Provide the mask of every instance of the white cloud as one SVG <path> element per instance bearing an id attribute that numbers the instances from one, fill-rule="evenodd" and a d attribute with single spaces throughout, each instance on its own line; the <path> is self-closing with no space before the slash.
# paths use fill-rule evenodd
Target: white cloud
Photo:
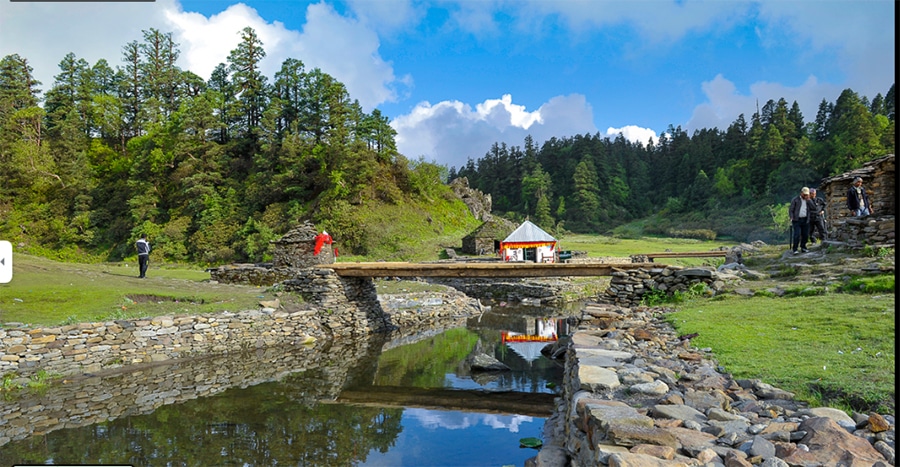
<path id="1" fill-rule="evenodd" d="M 432 430 L 437 429 L 455 430 L 466 429 L 473 426 L 482 425 L 488 426 L 494 429 L 507 430 L 512 433 L 518 433 L 522 425 L 535 422 L 533 417 L 521 415 L 503 415 L 438 411 L 414 408 L 407 408 L 404 414 L 412 420 L 418 421 L 421 427 Z"/>
<path id="2" fill-rule="evenodd" d="M 260 64 L 261 72 L 271 80 L 286 58 L 302 59 L 307 69 L 319 68 L 345 84 L 350 95 L 368 111 L 385 102 L 396 100 L 396 87 L 401 89 L 411 81 L 410 77 L 395 78 L 391 64 L 380 57 L 378 35 L 360 21 L 342 16 L 325 3 L 311 4 L 308 9 L 303 32 L 286 29 L 282 22 L 265 20 L 252 8 L 242 3 L 236 3 L 209 17 L 193 12 L 185 12 L 176 0 L 158 0 L 157 2 L 83 3 L 0 2 L 0 56 L 16 53 L 28 59 L 45 92 L 51 87 L 60 62 L 67 53 L 72 52 L 92 65 L 103 57 L 114 67 L 121 66 L 122 48 L 131 41 L 143 42 L 142 30 L 156 29 L 164 33 L 171 33 L 180 50 L 179 66 L 207 79 L 218 64 L 227 62 L 228 55 L 240 43 L 242 30 L 249 26 L 256 32 L 267 55 Z M 52 25 L 35 31 L 35 25 Z"/>
<path id="3" fill-rule="evenodd" d="M 615 128 L 609 127 L 606 131 L 605 136 L 614 139 L 620 134 L 627 140 L 633 143 L 637 143 L 641 145 L 646 146 L 650 141 L 652 139 L 654 145 L 658 142 L 659 138 L 654 130 L 633 125 L 627 125 L 620 128 Z"/>
<path id="4" fill-rule="evenodd" d="M 394 100 L 396 96 L 390 86 L 395 85 L 396 80 L 390 63 L 385 62 L 378 54 L 379 42 L 377 35 L 358 21 L 339 15 L 332 7 L 322 3 L 308 5 L 306 12 L 306 22 L 302 31 L 287 30 L 280 21 L 268 22 L 260 17 L 254 9 L 240 3 L 231 6 L 222 12 L 207 18 L 196 13 L 176 12 L 168 16 L 181 44 L 186 67 L 206 79 L 217 64 L 226 62 L 228 55 L 240 42 L 240 32 L 247 26 L 252 27 L 262 42 L 267 57 L 260 64 L 262 73 L 271 80 L 287 58 L 301 59 L 307 70 L 318 68 L 334 77 L 346 86 L 350 95 L 359 101 L 364 110 L 370 111 L 383 102 Z"/>
<path id="5" fill-rule="evenodd" d="M 779 0 L 761 2 L 759 17 L 770 25 L 784 24 L 793 42 L 805 43 L 812 51 L 834 50 L 839 58 L 833 65 L 846 75 L 844 88 L 852 88 L 855 92 L 872 98 L 878 93 L 884 95 L 894 82 L 896 61 L 895 46 L 895 14 L 896 2 L 889 0 L 810 2 L 787 2 Z M 777 42 L 772 47 L 781 47 Z"/>
<path id="6" fill-rule="evenodd" d="M 167 12 L 166 18 L 174 39 L 180 45 L 181 55 L 180 65 L 185 69 L 189 70 L 208 80 L 214 68 L 221 63 L 227 63 L 228 54 L 241 42 L 241 32 L 247 27 L 252 27 L 262 44 L 267 55 L 260 64 L 262 73 L 270 78 L 279 67 L 282 60 L 278 60 L 279 45 L 297 36 L 295 32 L 285 30 L 280 23 L 270 24 L 260 17 L 255 10 L 243 4 L 234 4 L 223 11 L 208 18 L 201 14 L 179 10 Z"/>
<path id="7" fill-rule="evenodd" d="M 359 21 L 339 15 L 333 8 L 323 3 L 310 5 L 307 10 L 307 22 L 295 46 L 285 51 L 295 58 L 302 58 L 308 69 L 318 67 L 345 84 L 351 97 L 358 100 L 366 112 L 371 111 L 379 104 L 396 99 L 396 92 L 392 87 L 401 85 L 410 78 L 404 76 L 399 82 L 393 72 L 392 64 L 383 60 L 378 51 L 380 44 L 377 34 Z"/>
<path id="8" fill-rule="evenodd" d="M 511 95 L 505 95 L 498 99 L 488 99 L 474 107 L 458 101 L 443 101 L 433 105 L 428 102 L 421 102 L 408 114 L 397 117 L 390 123 L 397 132 L 397 144 L 400 152 L 412 160 L 422 157 L 426 160 L 458 168 L 464 166 L 469 158 L 476 160 L 484 156 L 494 143 L 505 143 L 509 146 L 523 146 L 525 137 L 531 135 L 537 145 L 552 137 L 563 137 L 595 132 L 592 109 L 582 95 L 558 96 L 551 99 L 536 111 L 528 112 L 524 106 L 513 104 Z"/>
<path id="9" fill-rule="evenodd" d="M 59 72 L 59 64 L 67 53 L 71 53 L 93 65 L 100 59 L 106 59 L 113 68 L 122 65 L 122 47 L 133 40 L 142 41 L 143 35 L 141 31 L 155 28 L 168 33 L 166 15 L 176 7 L 173 0 L 159 0 L 153 3 L 145 2 L 0 2 L 0 57 L 15 53 L 27 59 L 32 67 L 35 78 L 42 82 L 41 89 L 46 92 L 52 85 L 55 77 Z"/>
<path id="10" fill-rule="evenodd" d="M 366 0 L 348 0 L 349 5 L 357 17 L 369 27 L 382 32 L 393 32 L 414 24 L 425 16 L 425 6 L 420 3 L 414 5 L 408 0 L 380 0 L 376 1 Z"/>
<path id="11" fill-rule="evenodd" d="M 720 74 L 710 81 L 704 82 L 701 86 L 707 102 L 697 106 L 685 128 L 689 133 L 696 129 L 716 127 L 724 131 L 740 114 L 744 114 L 745 120 L 749 122 L 752 115 L 769 101 L 785 98 L 790 106 L 796 101 L 806 122 L 814 120 L 819 105 L 823 98 L 829 102 L 834 102 L 842 90 L 838 86 L 826 83 L 820 83 L 814 76 L 810 76 L 804 83 L 796 87 L 790 87 L 778 83 L 758 82 L 751 85 L 749 94 L 745 95 L 740 94 L 734 84 Z"/>

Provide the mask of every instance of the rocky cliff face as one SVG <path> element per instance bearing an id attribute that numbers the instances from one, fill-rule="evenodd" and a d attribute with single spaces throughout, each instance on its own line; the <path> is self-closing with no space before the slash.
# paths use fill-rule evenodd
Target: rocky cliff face
<path id="1" fill-rule="evenodd" d="M 460 177 L 452 181 L 450 185 L 454 192 L 468 207 L 476 219 L 486 221 L 491 218 L 492 200 L 490 194 L 486 194 L 476 189 L 470 188 L 466 177 Z"/>

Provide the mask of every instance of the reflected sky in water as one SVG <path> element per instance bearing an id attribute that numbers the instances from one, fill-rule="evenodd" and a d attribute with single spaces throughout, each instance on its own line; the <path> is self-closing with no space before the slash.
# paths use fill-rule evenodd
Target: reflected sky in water
<path id="1" fill-rule="evenodd" d="M 527 416 L 448 412 L 411 408 L 404 410 L 401 423 L 404 428 L 397 439 L 395 448 L 386 453 L 370 452 L 366 461 L 359 465 L 366 466 L 497 466 L 510 465 L 523 466 L 527 459 L 536 455 L 538 450 L 519 447 L 519 439 L 526 437 L 541 437 L 545 419 Z"/>

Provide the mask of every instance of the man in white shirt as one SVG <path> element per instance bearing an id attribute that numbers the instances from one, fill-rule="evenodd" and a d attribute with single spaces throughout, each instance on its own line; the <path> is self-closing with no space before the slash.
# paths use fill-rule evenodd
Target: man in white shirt
<path id="1" fill-rule="evenodd" d="M 791 201 L 789 209 L 789 216 L 792 224 L 791 241 L 791 249 L 793 254 L 798 254 L 798 246 L 801 252 L 808 252 L 807 245 L 809 235 L 810 221 L 816 208 L 809 196 L 810 191 L 808 187 L 803 187 L 799 195 Z"/>

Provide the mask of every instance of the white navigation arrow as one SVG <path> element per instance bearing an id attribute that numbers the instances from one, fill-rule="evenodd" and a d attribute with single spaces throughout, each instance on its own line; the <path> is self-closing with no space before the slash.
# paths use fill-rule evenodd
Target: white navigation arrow
<path id="1" fill-rule="evenodd" d="M 12 279 L 13 272 L 12 263 L 12 244 L 8 241 L 0 241 L 0 283 L 9 283 Z"/>

